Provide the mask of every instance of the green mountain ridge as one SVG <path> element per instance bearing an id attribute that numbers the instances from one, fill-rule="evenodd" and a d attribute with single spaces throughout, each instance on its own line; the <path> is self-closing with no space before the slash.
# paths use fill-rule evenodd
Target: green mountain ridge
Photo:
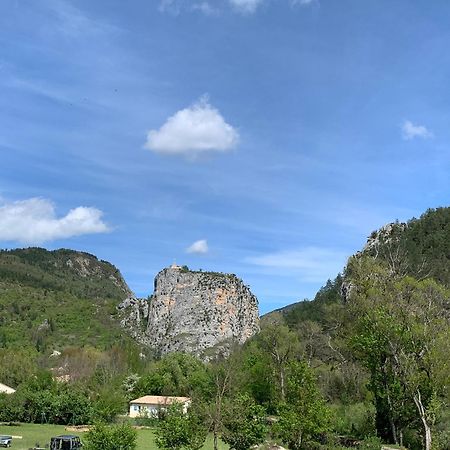
<path id="1" fill-rule="evenodd" d="M 80 346 L 87 345 L 103 348 L 120 339 L 127 339 L 115 318 L 117 304 L 132 293 L 116 267 L 87 253 L 64 249 L 50 251 L 40 248 L 28 248 L 0 251 L 0 347 L 9 348 L 35 347 L 40 352 L 72 345 Z"/>
<path id="2" fill-rule="evenodd" d="M 388 266 L 391 271 L 403 276 L 408 275 L 419 279 L 432 278 L 446 287 L 450 287 L 450 207 L 441 207 L 434 209 L 430 209 L 418 218 L 413 218 L 406 223 L 398 222 L 390 223 L 371 233 L 364 248 L 352 257 L 358 258 L 369 256 Z M 268 313 L 261 318 L 266 322 L 275 313 L 283 315 L 290 324 L 313 317 L 314 320 L 320 321 L 324 305 L 341 301 L 343 297 L 342 289 L 343 277 L 339 273 L 334 280 L 329 280 L 318 292 L 312 301 L 306 300 L 296 302 Z M 344 267 L 343 272 L 350 276 L 349 269 Z"/>

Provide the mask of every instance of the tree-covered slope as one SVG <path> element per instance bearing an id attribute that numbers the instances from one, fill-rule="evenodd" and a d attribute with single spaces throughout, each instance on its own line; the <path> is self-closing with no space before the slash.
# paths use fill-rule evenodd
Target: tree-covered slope
<path id="1" fill-rule="evenodd" d="M 368 256 L 387 266 L 393 272 L 400 276 L 408 275 L 418 279 L 431 278 L 445 286 L 450 288 L 450 207 L 442 207 L 434 209 L 430 209 L 418 218 L 413 218 L 406 223 L 394 222 L 386 225 L 379 230 L 372 232 L 364 248 L 353 257 L 357 258 Z M 319 322 L 325 319 L 325 306 L 334 303 L 339 303 L 343 299 L 341 290 L 343 279 L 340 274 L 333 280 L 329 280 L 318 292 L 312 302 L 308 300 L 298 302 L 279 309 L 273 312 L 281 313 L 289 324 L 293 326 L 297 323 L 306 320 L 313 320 Z M 346 276 L 351 279 L 351 268 L 347 267 Z M 263 318 L 269 319 L 272 313 L 267 313 Z"/>
<path id="2" fill-rule="evenodd" d="M 7 251 L 0 251 L 0 347 L 7 348 L 34 347 L 40 351 L 56 349 L 69 345 L 83 346 L 88 344 L 93 346 L 104 347 L 122 337 L 122 332 L 115 318 L 117 304 L 130 294 L 130 290 L 117 269 L 109 263 L 99 260 L 94 256 L 86 253 L 63 249 L 50 252 L 40 247 Z"/>
<path id="3" fill-rule="evenodd" d="M 330 402 L 339 410 L 347 411 L 363 402 L 363 411 L 370 411 L 369 404 L 375 409 L 374 423 L 377 434 L 386 442 L 398 444 L 405 443 L 412 449 L 450 448 L 450 436 L 447 432 L 450 426 L 450 374 L 448 360 L 450 346 L 450 208 L 429 209 L 422 217 L 404 223 L 394 222 L 371 234 L 364 249 L 351 257 L 343 271 L 334 281 L 328 281 L 312 301 L 304 301 L 270 314 L 262 320 L 262 333 L 267 332 L 276 317 L 294 334 L 300 343 L 301 355 L 317 371 L 322 391 Z"/>
<path id="4" fill-rule="evenodd" d="M 379 230 L 372 233 L 365 248 L 362 253 L 381 261 L 389 267 L 391 271 L 401 276 L 408 275 L 421 279 L 430 278 L 446 286 L 450 286 L 450 207 L 427 210 L 419 219 L 414 218 L 406 223 L 395 222 L 387 225 Z"/>

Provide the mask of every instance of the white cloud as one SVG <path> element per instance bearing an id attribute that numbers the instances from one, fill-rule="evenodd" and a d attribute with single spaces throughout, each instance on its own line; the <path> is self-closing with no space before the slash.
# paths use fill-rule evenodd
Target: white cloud
<path id="1" fill-rule="evenodd" d="M 231 125 L 227 124 L 219 111 L 210 105 L 207 98 L 203 97 L 195 104 L 179 111 L 167 119 L 166 123 L 162 125 L 159 130 L 150 130 L 147 137 L 146 148 L 158 153 L 170 155 L 180 155 L 193 156 L 210 151 L 226 151 L 235 147 L 240 139 L 238 133 Z"/>
<path id="2" fill-rule="evenodd" d="M 414 125 L 411 121 L 407 120 L 402 124 L 401 130 L 402 132 L 402 136 L 404 140 L 411 140 L 417 137 L 425 139 L 433 137 L 433 133 L 426 128 L 425 126 L 421 125 Z"/>
<path id="3" fill-rule="evenodd" d="M 230 4 L 238 11 L 245 14 L 250 14 L 255 12 L 259 5 L 260 6 L 263 2 L 263 0 L 229 0 Z"/>
<path id="4" fill-rule="evenodd" d="M 264 268 L 266 273 L 281 275 L 297 276 L 301 281 L 308 282 L 325 282 L 329 279 L 334 277 L 343 270 L 349 255 L 342 251 L 331 249 L 312 247 L 308 247 L 298 250 L 293 250 L 281 251 L 259 256 L 247 258 L 246 262 Z"/>
<path id="5" fill-rule="evenodd" d="M 204 254 L 208 253 L 209 249 L 208 247 L 207 240 L 203 239 L 201 240 L 195 241 L 192 245 L 187 248 L 186 251 L 187 253 L 200 254 Z"/>
<path id="6" fill-rule="evenodd" d="M 108 227 L 101 219 L 103 213 L 99 209 L 88 207 L 78 207 L 70 210 L 65 216 L 57 218 L 54 205 L 50 200 L 39 198 L 32 198 L 21 201 L 0 203 L 0 241 L 16 241 L 25 244 L 40 244 L 46 242 L 85 234 L 102 233 L 109 231 Z"/>

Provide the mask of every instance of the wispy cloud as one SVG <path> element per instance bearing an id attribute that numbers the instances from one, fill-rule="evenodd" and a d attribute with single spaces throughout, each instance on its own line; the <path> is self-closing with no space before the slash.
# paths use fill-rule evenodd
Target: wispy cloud
<path id="1" fill-rule="evenodd" d="M 219 14 L 220 10 L 215 7 L 212 6 L 210 2 L 206 1 L 200 1 L 198 2 L 197 2 L 192 5 L 192 9 L 195 10 L 202 12 L 203 14 L 208 16 L 215 15 Z"/>
<path id="2" fill-rule="evenodd" d="M 107 33 L 118 29 L 108 23 L 100 20 L 95 20 L 69 2 L 62 0 L 46 0 L 45 4 L 51 15 L 53 15 L 56 20 L 54 21 L 55 29 L 60 33 L 69 37 L 80 37 L 87 38 L 95 35 Z"/>
<path id="3" fill-rule="evenodd" d="M 165 12 L 176 15 L 180 13 L 183 3 L 179 0 L 161 0 L 159 6 L 159 11 L 161 12 Z"/>
<path id="4" fill-rule="evenodd" d="M 172 116 L 157 130 L 150 130 L 147 137 L 146 148 L 155 152 L 168 155 L 176 155 L 195 156 L 201 153 L 208 152 L 221 152 L 229 150 L 235 147 L 239 140 L 239 134 L 233 127 L 226 122 L 218 110 L 209 104 L 207 97 L 204 97 L 193 105 L 177 112 Z"/>
<path id="5" fill-rule="evenodd" d="M 32 198 L 21 201 L 9 202 L 0 201 L 0 241 L 16 241 L 25 244 L 41 244 L 45 242 L 87 234 L 102 233 L 109 231 L 109 227 L 102 220 L 103 211 L 90 207 L 79 207 L 72 209 L 63 217 L 57 217 L 54 204 L 49 200 L 41 198 Z"/>
<path id="6" fill-rule="evenodd" d="M 203 239 L 201 240 L 195 241 L 194 243 L 189 246 L 186 250 L 187 253 L 196 254 L 204 254 L 208 253 L 209 250 L 207 240 Z"/>
<path id="7" fill-rule="evenodd" d="M 291 0 L 291 5 L 293 6 L 300 5 L 304 6 L 309 5 L 319 0 Z"/>
<path id="8" fill-rule="evenodd" d="M 420 138 L 425 139 L 431 138 L 434 136 L 432 132 L 425 127 L 424 125 L 420 125 L 414 124 L 409 120 L 405 120 L 401 126 L 402 136 L 404 140 L 411 140 L 416 138 Z"/>
<path id="9" fill-rule="evenodd" d="M 265 3 L 270 4 L 271 0 L 201 0 L 194 2 L 187 0 L 161 0 L 159 4 L 159 12 L 168 13 L 173 15 L 177 15 L 183 12 L 187 12 L 198 11 L 208 16 L 217 15 L 228 9 L 242 15 L 252 15 Z M 287 0 L 285 1 L 293 7 L 298 5 L 305 6 L 319 1 L 317 0 Z"/>
<path id="10" fill-rule="evenodd" d="M 286 250 L 253 257 L 246 258 L 246 262 L 263 268 L 269 274 L 297 276 L 301 281 L 308 282 L 324 282 L 330 278 L 334 278 L 343 268 L 349 255 L 345 252 L 333 249 L 314 247 L 306 247 L 298 250 Z"/>
<path id="11" fill-rule="evenodd" d="M 251 14 L 255 12 L 259 6 L 263 3 L 263 0 L 229 0 L 230 3 L 234 9 L 241 13 L 247 14 Z"/>

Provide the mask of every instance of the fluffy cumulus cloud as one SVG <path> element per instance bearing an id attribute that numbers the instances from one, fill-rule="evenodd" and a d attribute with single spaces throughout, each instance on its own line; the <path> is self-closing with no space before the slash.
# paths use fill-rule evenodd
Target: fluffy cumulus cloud
<path id="1" fill-rule="evenodd" d="M 207 240 L 201 239 L 203 240 L 200 240 L 196 241 L 186 249 L 187 253 L 196 254 L 204 254 L 208 253 L 209 249 L 208 247 Z"/>
<path id="2" fill-rule="evenodd" d="M 176 155 L 195 156 L 201 153 L 208 152 L 223 152 L 234 148 L 237 144 L 239 140 L 239 134 L 233 127 L 226 122 L 218 110 L 211 105 L 206 97 L 204 97 L 193 105 L 177 112 L 172 116 L 157 130 L 149 130 L 145 147 L 155 152 L 168 155 Z"/>
<path id="3" fill-rule="evenodd" d="M 344 268 L 348 255 L 344 252 L 338 250 L 314 247 L 307 247 L 302 249 L 276 252 L 256 257 L 247 258 L 247 262 L 262 268 L 265 273 L 271 274 L 297 276 L 301 281 L 308 282 L 320 282 L 324 283 L 327 279 L 334 278 Z"/>
<path id="4" fill-rule="evenodd" d="M 0 241 L 13 241 L 25 244 L 41 244 L 45 242 L 87 234 L 109 232 L 108 226 L 102 220 L 102 212 L 96 208 L 88 207 L 79 207 L 72 209 L 63 217 L 57 218 L 54 205 L 50 200 L 39 198 L 33 198 L 25 200 L 12 202 L 0 202 Z"/>
<path id="5" fill-rule="evenodd" d="M 417 125 L 408 120 L 403 122 L 401 129 L 403 140 L 411 140 L 417 138 L 427 139 L 433 137 L 433 133 L 424 126 L 422 125 Z"/>
<path id="6" fill-rule="evenodd" d="M 257 9 L 263 2 L 263 0 L 229 0 L 231 5 L 238 11 L 244 13 L 248 14 L 249 13 L 254 13 Z"/>

